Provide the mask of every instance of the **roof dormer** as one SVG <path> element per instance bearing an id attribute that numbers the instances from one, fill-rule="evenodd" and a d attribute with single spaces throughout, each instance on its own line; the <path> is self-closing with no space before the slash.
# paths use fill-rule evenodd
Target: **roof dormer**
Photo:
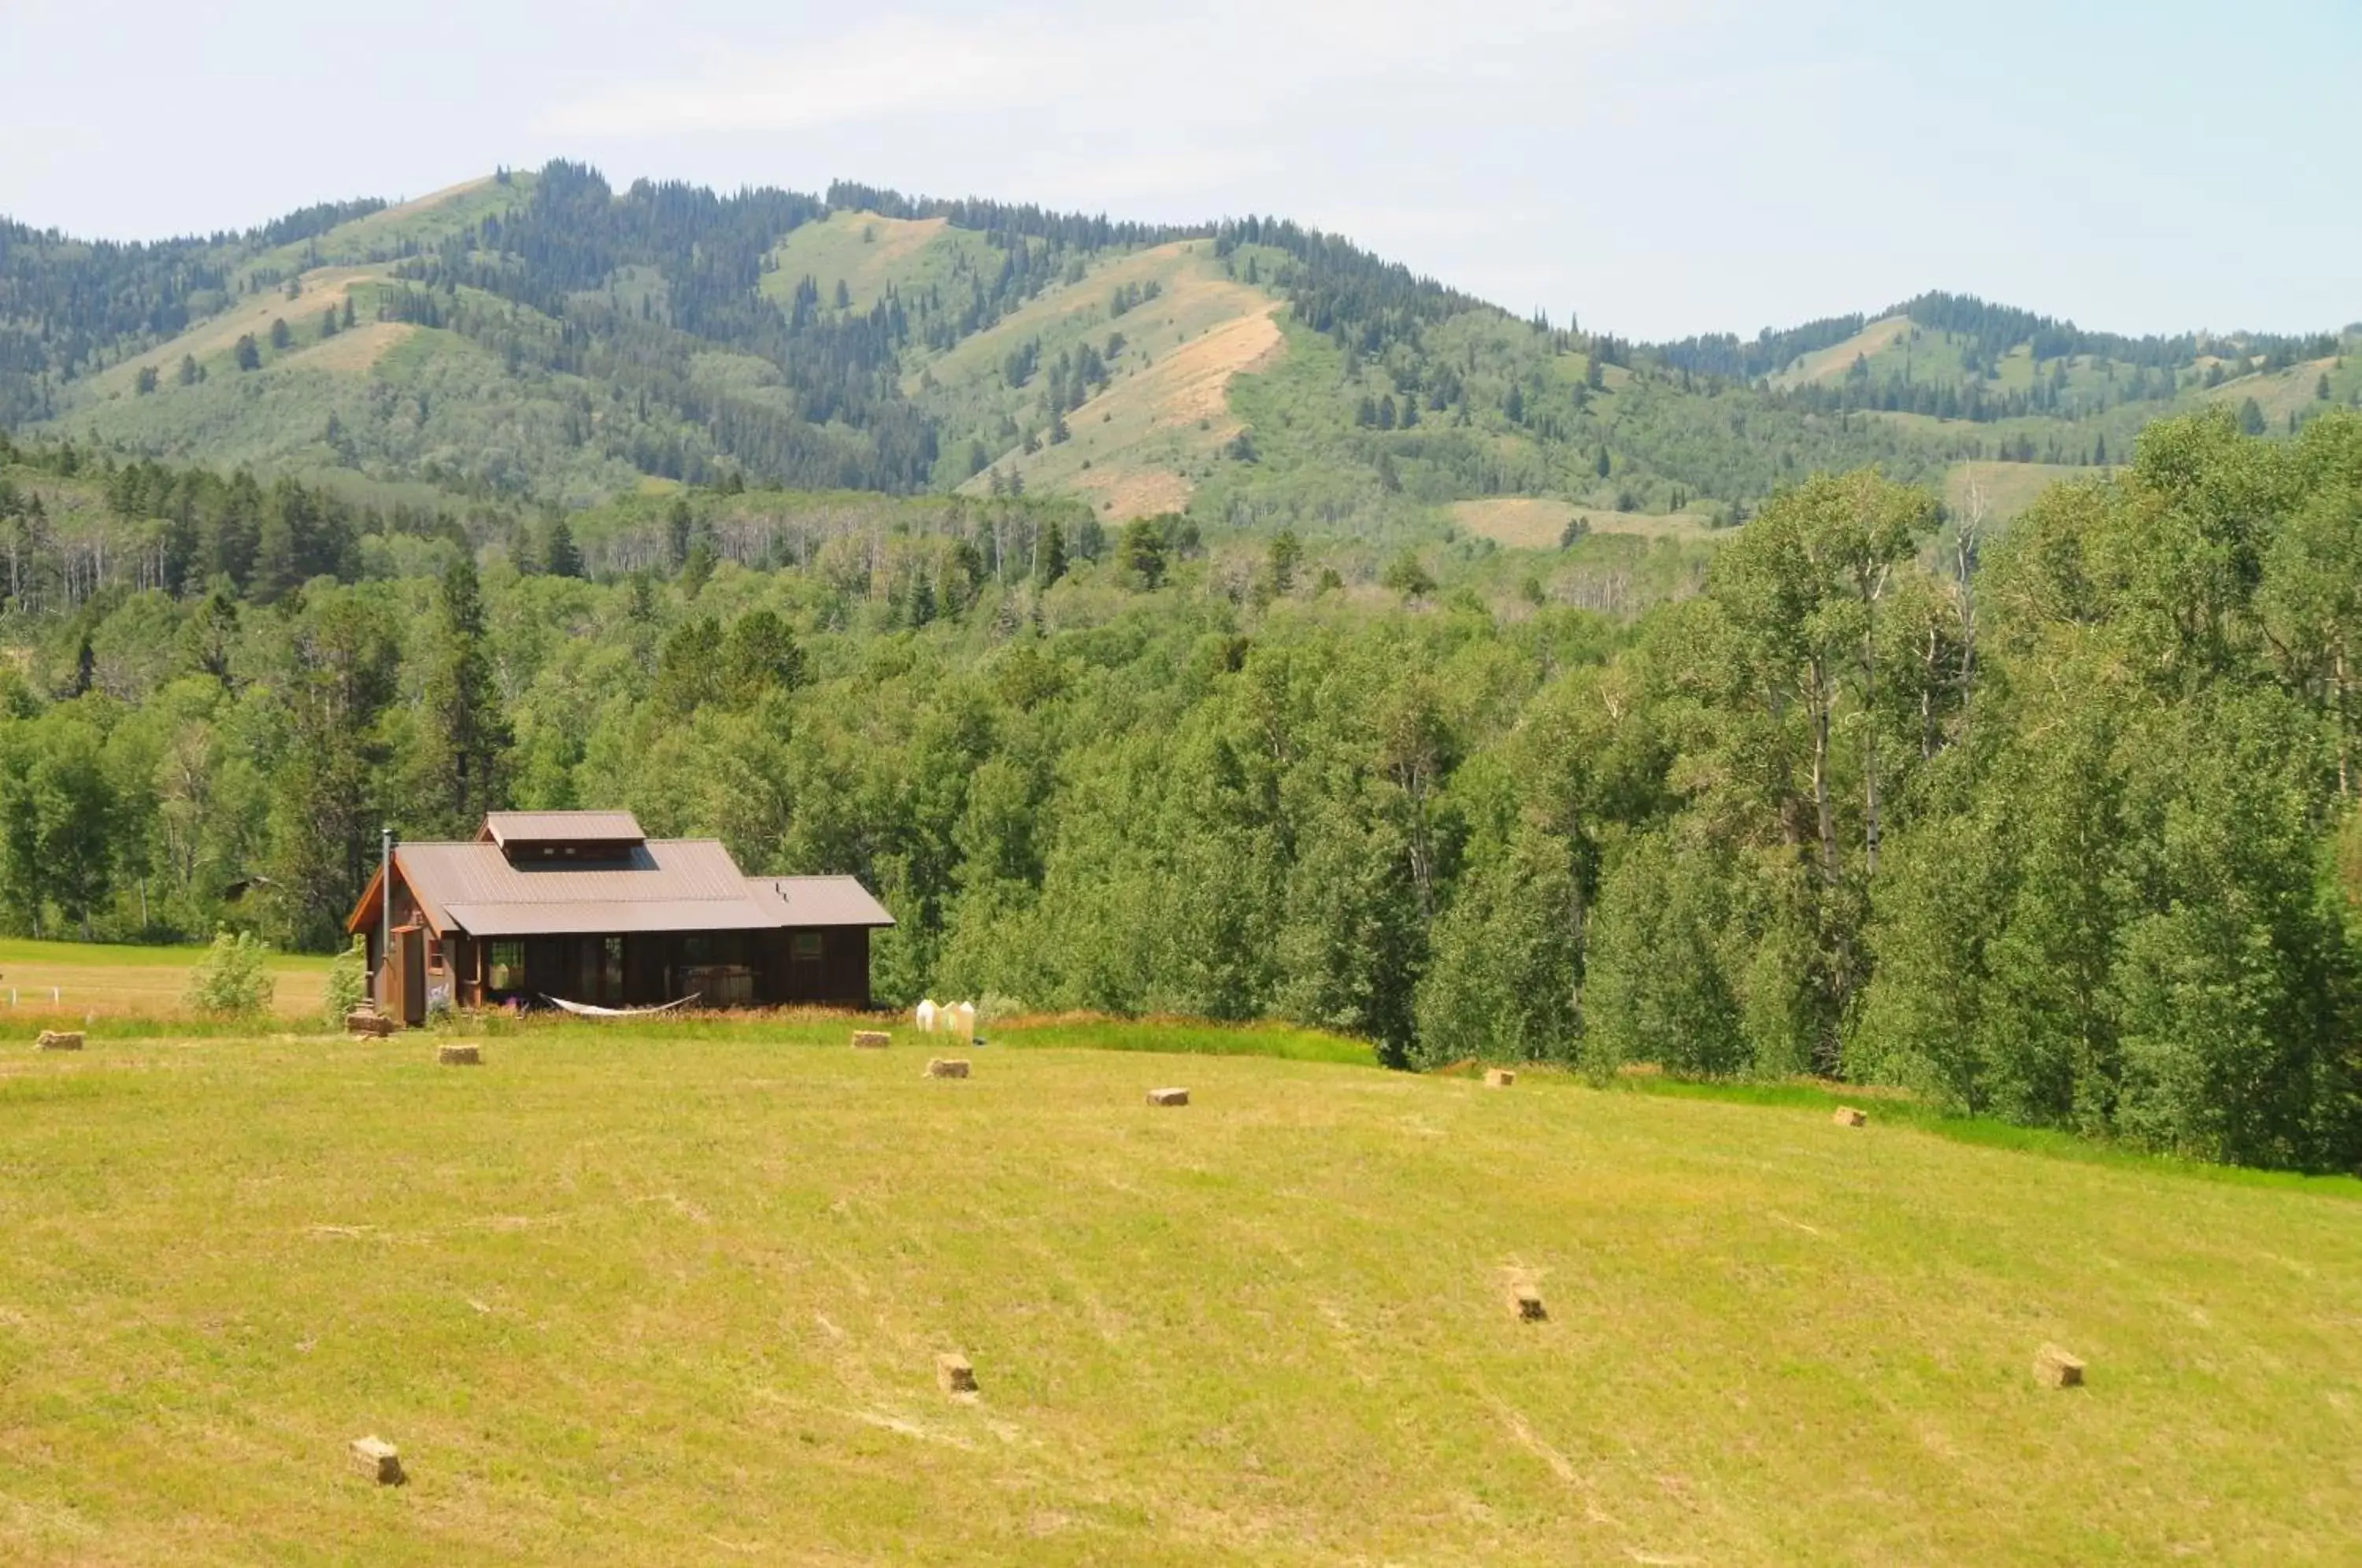
<path id="1" fill-rule="evenodd" d="M 646 845 L 646 836 L 632 812 L 622 811 L 544 811 L 488 812 L 475 842 L 494 844 L 512 865 L 522 866 L 626 861 Z"/>

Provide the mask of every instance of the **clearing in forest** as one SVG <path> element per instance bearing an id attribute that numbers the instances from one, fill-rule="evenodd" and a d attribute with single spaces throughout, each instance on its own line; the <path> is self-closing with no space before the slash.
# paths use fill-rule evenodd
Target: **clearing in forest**
<path id="1" fill-rule="evenodd" d="M 1828 1110 L 1597 1090 L 1529 1070 L 1509 1088 L 1321 1062 L 1093 1051 L 1087 1021 L 1030 1048 L 1021 1026 L 974 1049 L 969 1080 L 927 1078 L 928 1043 L 900 1025 L 888 1050 L 854 1051 L 846 1019 L 481 1033 L 482 1066 L 438 1066 L 437 1037 L 94 1041 L 81 1054 L 0 1053 L 0 1557 L 13 1562 L 452 1562 L 950 1561 L 1006 1563 L 2345 1562 L 2362 1501 L 2362 1189 L 2351 1181 L 2210 1180 L 2151 1161 L 2070 1159 L 1937 1137 L 1872 1101 L 1867 1127 L 1833 1126 Z M 396 1443 L 410 1484 L 381 1489 L 347 1455 L 364 1434 Z M 2033 1364 L 2047 1342 L 2087 1361 L 2085 1387 L 2042 1387 Z M 944 1354 L 973 1367 L 975 1395 L 938 1386 Z M 1153 1044 L 1158 1025 L 1109 1025 L 1113 1040 Z M 1515 1287 L 1538 1291 L 1546 1315 L 1521 1320 Z"/>
<path id="2" fill-rule="evenodd" d="M 945 218 L 896 219 L 867 212 L 840 212 L 793 229 L 772 252 L 777 268 L 762 276 L 761 292 L 786 304 L 798 282 L 809 275 L 818 284 L 823 302 L 833 301 L 835 283 L 844 282 L 855 310 L 866 310 L 877 302 L 890 284 L 907 293 L 930 284 L 948 282 L 961 258 L 978 267 L 994 255 L 983 235 L 952 229 Z"/>
<path id="3" fill-rule="evenodd" d="M 1130 255 L 1032 303 L 927 368 L 949 406 L 1007 412 L 1021 424 L 1048 423 L 1037 408 L 1039 379 L 1010 390 L 1001 369 L 1010 349 L 1038 339 L 1045 361 L 1086 342 L 1101 348 L 1112 332 L 1124 337 L 1106 388 L 1065 415 L 1071 437 L 1029 454 L 1006 447 L 987 453 L 1003 473 L 1019 473 L 1029 489 L 1083 494 L 1112 521 L 1182 508 L 1220 449 L 1243 428 L 1227 401 L 1232 379 L 1265 366 L 1286 349 L 1275 296 L 1226 275 L 1206 242 L 1184 241 Z M 1156 282 L 1160 293 L 1116 317 L 1109 310 L 1117 287 Z M 989 479 L 980 475 L 966 487 L 971 494 L 985 491 Z"/>
<path id="4" fill-rule="evenodd" d="M 1971 460 L 1955 463 L 1944 475 L 1943 496 L 1947 507 L 1957 515 L 1966 516 L 1981 496 L 1989 524 L 2014 520 L 2053 485 L 2072 479 L 2101 478 L 2107 470 L 2070 465 Z"/>
<path id="5" fill-rule="evenodd" d="M 1802 356 L 1797 363 L 1772 375 L 1772 385 L 1782 390 L 1842 379 L 1850 370 L 1857 359 L 1875 360 L 1879 355 L 1901 342 L 1914 327 L 1908 316 L 1897 315 L 1873 321 L 1845 340 Z"/>
<path id="6" fill-rule="evenodd" d="M 1466 531 L 1508 547 L 1541 550 L 1559 549 L 1567 524 L 1578 515 L 1584 518 L 1594 534 L 1631 534 L 1646 537 L 1696 537 L 1708 532 L 1708 519 L 1693 513 L 1650 513 L 1582 506 L 1555 498 L 1513 496 L 1454 502 L 1448 510 L 1454 523 Z"/>
<path id="7" fill-rule="evenodd" d="M 192 357 L 213 373 L 222 373 L 218 362 L 231 354 L 240 337 L 253 336 L 268 360 L 276 358 L 267 348 L 272 321 L 282 319 L 298 337 L 309 339 L 325 310 L 341 310 L 355 287 L 381 282 L 387 273 L 381 266 L 317 267 L 301 278 L 299 295 L 291 301 L 277 288 L 246 298 L 160 346 L 110 368 L 93 379 L 93 397 L 131 396 L 138 369 L 156 368 L 169 392 L 174 371 L 184 356 Z"/>

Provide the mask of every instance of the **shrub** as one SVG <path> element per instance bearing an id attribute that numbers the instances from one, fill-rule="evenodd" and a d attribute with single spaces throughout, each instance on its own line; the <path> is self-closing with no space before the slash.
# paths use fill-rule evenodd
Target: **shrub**
<path id="1" fill-rule="evenodd" d="M 346 1016 L 367 999 L 366 938 L 356 936 L 349 946 L 334 960 L 328 972 L 324 1005 L 324 1019 L 331 1028 L 341 1028 Z"/>
<path id="2" fill-rule="evenodd" d="M 183 1000 L 191 1010 L 208 1017 L 240 1018 L 260 1015 L 269 1010 L 275 989 L 275 981 L 265 967 L 269 948 L 249 933 L 233 933 L 218 932 L 205 957 L 193 969 Z"/>

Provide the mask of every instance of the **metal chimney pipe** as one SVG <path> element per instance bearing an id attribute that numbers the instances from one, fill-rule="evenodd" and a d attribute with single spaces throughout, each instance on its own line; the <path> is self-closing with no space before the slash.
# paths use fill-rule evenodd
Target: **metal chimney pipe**
<path id="1" fill-rule="evenodd" d="M 391 956 L 392 907 L 391 897 L 391 861 L 393 835 L 391 825 L 381 825 L 381 929 L 380 956 L 375 987 L 378 1010 L 382 1013 L 387 1011 L 392 999 L 385 995 L 385 977 Z"/>

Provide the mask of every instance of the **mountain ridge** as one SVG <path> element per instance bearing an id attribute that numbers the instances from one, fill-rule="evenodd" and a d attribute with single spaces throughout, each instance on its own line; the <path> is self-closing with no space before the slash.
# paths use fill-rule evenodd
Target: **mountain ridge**
<path id="1" fill-rule="evenodd" d="M 1043 488 L 1092 500 L 1109 516 L 1187 508 L 1236 525 L 1380 528 L 1493 497 L 1529 497 L 1596 512 L 1737 521 L 1777 486 L 1814 468 L 1876 462 L 1901 477 L 1940 485 L 1971 463 L 2106 464 L 2157 414 L 2228 400 L 2246 424 L 2298 425 L 2320 405 L 2362 399 L 2346 333 L 2116 335 L 1967 295 L 1928 292 L 1881 314 L 1650 344 L 1520 317 L 1319 230 L 1272 218 L 1155 226 L 975 198 L 931 199 L 840 180 L 821 194 L 641 181 L 618 192 L 587 165 L 562 162 L 469 181 L 396 206 L 373 199 L 320 204 L 241 233 L 123 246 L 0 224 L 0 423 L 167 458 L 579 506 L 653 480 L 971 493 Z"/>

